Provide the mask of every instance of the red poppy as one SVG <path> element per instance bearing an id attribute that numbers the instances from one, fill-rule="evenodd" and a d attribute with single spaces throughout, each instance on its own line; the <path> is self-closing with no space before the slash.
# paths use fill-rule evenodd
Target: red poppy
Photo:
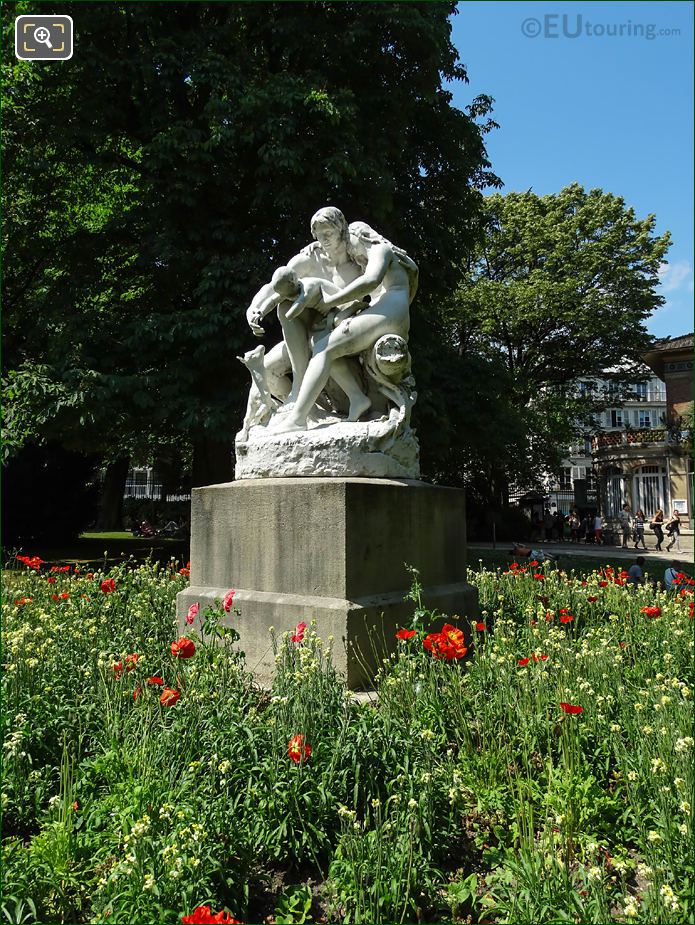
<path id="1" fill-rule="evenodd" d="M 463 658 L 468 650 L 464 643 L 465 639 L 463 632 L 450 624 L 445 624 L 440 632 L 428 634 L 423 641 L 423 647 L 429 651 L 436 659 L 451 661 Z"/>
<path id="2" fill-rule="evenodd" d="M 15 606 L 22 606 L 32 602 L 32 598 L 25 596 L 18 599 L 14 602 Z"/>
<path id="3" fill-rule="evenodd" d="M 236 593 L 236 589 L 231 589 L 227 591 L 224 597 L 222 605 L 225 612 L 229 613 L 232 608 L 233 604 L 234 597 Z"/>
<path id="4" fill-rule="evenodd" d="M 123 663 L 124 662 L 120 661 L 113 664 L 112 668 L 115 678 L 119 680 L 123 672 Z"/>
<path id="5" fill-rule="evenodd" d="M 567 613 L 560 615 L 560 622 L 564 624 L 565 624 L 569 623 L 573 621 L 574 617 L 572 614 Z"/>
<path id="6" fill-rule="evenodd" d="M 86 578 L 90 580 L 94 578 L 94 574 L 93 572 L 89 572 L 86 574 Z"/>
<path id="7" fill-rule="evenodd" d="M 102 581 L 100 586 L 102 592 L 106 594 L 114 592 L 116 588 L 116 584 L 115 579 L 111 578 L 112 579 L 106 579 Z"/>
<path id="8" fill-rule="evenodd" d="M 621 649 L 626 647 L 626 643 L 624 641 L 620 641 L 622 642 L 619 642 L 619 646 Z"/>
<path id="9" fill-rule="evenodd" d="M 16 556 L 17 560 L 23 563 L 33 570 L 39 571 L 42 564 L 43 564 L 44 560 L 37 556 L 28 557 L 26 556 Z"/>
<path id="10" fill-rule="evenodd" d="M 477 622 L 475 625 L 476 630 L 479 632 L 484 632 L 486 629 L 486 624 L 483 622 Z"/>
<path id="11" fill-rule="evenodd" d="M 186 566 L 179 569 L 179 574 L 185 577 L 189 577 L 190 575 L 190 560 L 186 565 Z"/>
<path id="12" fill-rule="evenodd" d="M 395 635 L 397 639 L 402 640 L 408 640 L 415 636 L 417 632 L 416 630 L 402 628 L 397 631 Z"/>
<path id="13" fill-rule="evenodd" d="M 69 564 L 65 566 L 52 566 L 50 570 L 52 574 L 53 573 L 64 573 L 70 571 L 71 567 Z"/>
<path id="14" fill-rule="evenodd" d="M 535 573 L 533 576 L 534 579 L 540 581 L 544 581 L 545 579 L 545 575 L 541 573 Z"/>
<path id="15" fill-rule="evenodd" d="M 157 676 L 153 676 L 148 678 L 146 682 L 148 686 L 164 686 L 164 681 L 161 677 Z"/>
<path id="16" fill-rule="evenodd" d="M 653 618 L 661 616 L 661 608 L 657 606 L 648 606 L 641 608 L 640 613 L 646 614 L 650 619 Z"/>
<path id="17" fill-rule="evenodd" d="M 583 707 L 579 705 L 573 705 L 566 702 L 561 702 L 560 705 L 562 711 L 567 714 L 572 715 L 577 715 L 583 713 Z"/>
<path id="18" fill-rule="evenodd" d="M 288 754 L 291 760 L 298 764 L 302 763 L 308 759 L 312 750 L 311 746 L 307 743 L 303 734 L 295 734 L 290 740 L 288 744 Z"/>
<path id="19" fill-rule="evenodd" d="M 213 914 L 209 906 L 204 905 L 195 909 L 194 912 L 187 916 L 182 916 L 181 921 L 184 925 L 240 925 L 242 924 L 232 917 L 230 913 L 226 913 L 221 910 L 217 913 Z"/>
<path id="20" fill-rule="evenodd" d="M 601 588 L 607 587 L 608 583 L 609 582 L 605 580 L 601 580 L 600 582 L 599 580 L 599 587 L 603 587 Z"/>
<path id="21" fill-rule="evenodd" d="M 587 599 L 589 603 L 593 603 L 597 601 L 599 597 L 595 596 L 589 596 Z"/>
<path id="22" fill-rule="evenodd" d="M 196 650 L 194 642 L 190 639 L 186 637 L 181 637 L 179 640 L 171 644 L 171 651 L 172 655 L 178 658 L 186 659 L 192 657 L 195 653 Z"/>
<path id="23" fill-rule="evenodd" d="M 65 591 L 60 594 L 60 599 L 64 600 L 68 600 L 70 596 L 68 592 L 66 591 Z"/>
<path id="24" fill-rule="evenodd" d="M 133 653 L 126 656 L 125 661 L 125 667 L 126 671 L 131 671 L 135 669 L 137 665 L 139 658 L 139 654 Z"/>
<path id="25" fill-rule="evenodd" d="M 170 706 L 175 704 L 179 700 L 181 695 L 177 689 L 165 688 L 160 698 L 160 704 L 163 706 Z"/>
<path id="26" fill-rule="evenodd" d="M 142 692 L 142 688 L 139 684 L 135 689 L 133 693 L 133 700 L 136 701 Z"/>
<path id="27" fill-rule="evenodd" d="M 529 664 L 530 660 L 529 658 L 521 658 L 523 659 L 519 659 L 517 663 L 520 667 L 524 667 Z"/>
<path id="28" fill-rule="evenodd" d="M 541 654 L 540 656 L 536 656 L 534 652 L 534 654 L 530 655 L 534 662 L 543 661 L 549 660 L 547 659 L 550 657 L 546 654 Z"/>
<path id="29" fill-rule="evenodd" d="M 56 582 L 56 578 L 54 577 L 49 577 L 51 576 L 47 577 L 47 583 L 51 584 L 55 584 Z"/>
<path id="30" fill-rule="evenodd" d="M 295 626 L 295 631 L 291 638 L 291 642 L 298 644 L 302 642 L 304 637 L 307 626 L 306 622 L 301 621 Z"/>
<path id="31" fill-rule="evenodd" d="M 52 600 L 56 602 L 59 601 L 59 598 L 57 594 L 52 594 L 51 596 Z"/>
<path id="32" fill-rule="evenodd" d="M 545 616 L 545 620 L 546 622 L 550 622 L 554 619 L 554 615 L 553 612 L 548 611 Z"/>
<path id="33" fill-rule="evenodd" d="M 538 561 L 534 559 L 534 560 L 529 562 L 529 566 L 532 567 L 536 567 L 540 564 L 539 563 Z"/>

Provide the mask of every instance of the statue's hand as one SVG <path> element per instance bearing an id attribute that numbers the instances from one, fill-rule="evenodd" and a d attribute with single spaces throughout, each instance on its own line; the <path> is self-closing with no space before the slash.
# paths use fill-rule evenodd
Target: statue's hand
<path id="1" fill-rule="evenodd" d="M 261 337 L 264 336 L 265 332 L 264 328 L 260 324 L 262 317 L 259 312 L 254 312 L 247 315 L 247 319 L 250 327 L 255 336 Z"/>

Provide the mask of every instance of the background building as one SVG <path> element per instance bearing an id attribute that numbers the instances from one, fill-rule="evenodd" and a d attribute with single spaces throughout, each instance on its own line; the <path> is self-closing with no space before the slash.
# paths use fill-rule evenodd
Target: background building
<path id="1" fill-rule="evenodd" d="M 656 376 L 642 388 L 645 396 L 605 414 L 604 425 L 610 415 L 611 428 L 605 427 L 592 440 L 592 455 L 598 482 L 598 499 L 601 511 L 608 519 L 616 518 L 623 503 L 627 502 L 633 511 L 640 507 L 649 518 L 661 507 L 668 515 L 675 506 L 680 510 L 683 525 L 691 536 L 686 546 L 692 547 L 693 511 L 692 442 L 693 334 L 659 340 L 643 359 Z"/>

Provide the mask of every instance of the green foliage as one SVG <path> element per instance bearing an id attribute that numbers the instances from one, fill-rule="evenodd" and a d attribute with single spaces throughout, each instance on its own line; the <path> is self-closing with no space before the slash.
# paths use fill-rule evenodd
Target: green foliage
<path id="1" fill-rule="evenodd" d="M 274 922 L 278 925 L 299 925 L 311 921 L 310 912 L 312 904 L 312 890 L 307 884 L 288 888 L 280 898 L 274 913 Z"/>
<path id="2" fill-rule="evenodd" d="M 621 395 L 641 377 L 638 365 L 651 340 L 643 324 L 664 299 L 656 291 L 658 271 L 670 244 L 669 235 L 655 236 L 655 216 L 639 219 L 621 197 L 595 188 L 588 192 L 575 183 L 552 195 L 540 196 L 531 192 L 492 195 L 485 200 L 485 236 L 475 254 L 465 263 L 465 275 L 455 298 L 447 306 L 445 317 L 459 350 L 478 353 L 504 365 L 507 375 L 507 394 L 523 424 L 529 451 L 517 460 L 517 473 L 527 456 L 532 465 L 525 478 L 557 466 L 566 446 L 585 429 L 604 396 L 577 397 L 574 386 L 579 378 L 607 377 Z"/>
<path id="3" fill-rule="evenodd" d="M 78 25 L 79 49 L 67 67 L 37 67 L 7 57 L 4 66 L 5 273 L 4 277 L 5 361 L 10 388 L 9 447 L 18 447 L 26 437 L 55 435 L 103 452 L 116 445 L 142 457 L 151 438 L 176 439 L 203 452 L 204 444 L 232 433 L 241 418 L 247 375 L 235 358 L 250 341 L 244 310 L 251 296 L 279 265 L 309 241 L 308 219 L 322 204 L 338 203 L 350 218 L 364 217 L 420 260 L 423 313 L 457 282 L 460 258 L 470 248 L 485 184 L 498 181 L 489 173 L 482 136 L 490 101 L 481 97 L 467 114 L 454 108 L 442 81 L 467 79 L 450 38 L 453 3 L 131 4 L 66 4 Z M 10 41 L 15 15 L 31 10 L 23 0 L 3 6 L 5 41 Z M 225 437 L 224 466 L 229 467 L 231 442 Z"/>

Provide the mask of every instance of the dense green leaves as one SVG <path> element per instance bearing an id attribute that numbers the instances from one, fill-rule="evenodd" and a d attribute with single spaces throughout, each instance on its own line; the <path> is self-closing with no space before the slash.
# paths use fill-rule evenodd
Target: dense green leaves
<path id="1" fill-rule="evenodd" d="M 528 455 L 539 474 L 558 465 L 570 439 L 579 433 L 597 406 L 595 400 L 580 399 L 574 394 L 577 379 L 596 377 L 612 380 L 619 391 L 644 376 L 638 365 L 651 339 L 643 323 L 664 300 L 656 292 L 658 269 L 669 247 L 669 235 L 656 237 L 654 215 L 640 220 L 622 198 L 595 188 L 588 192 L 575 183 L 556 194 L 540 197 L 531 192 L 489 196 L 485 204 L 486 239 L 467 264 L 465 276 L 447 312 L 448 322 L 461 352 L 473 352 L 505 365 L 509 398 L 523 420 L 528 437 Z"/>
<path id="2" fill-rule="evenodd" d="M 250 343 L 243 312 L 252 294 L 274 269 L 309 241 L 308 219 L 319 206 L 335 202 L 351 219 L 364 218 L 409 250 L 422 266 L 421 306 L 423 311 L 457 281 L 460 261 L 470 247 L 488 173 L 479 118 L 486 115 L 490 102 L 482 98 L 471 115 L 455 109 L 441 79 L 466 79 L 450 39 L 451 3 L 319 3 L 67 4 L 77 32 L 73 60 L 54 67 L 8 61 L 5 66 L 6 276 L 6 367 L 13 370 L 39 363 L 56 389 L 71 392 L 76 412 L 70 427 L 55 404 L 43 404 L 34 439 L 52 432 L 102 450 L 116 442 L 142 456 L 143 435 L 178 436 L 182 442 L 229 441 L 240 419 L 247 374 L 233 358 Z M 22 1 L 4 7 L 6 41 L 15 15 L 29 9 Z M 92 389 L 78 396 L 70 377 L 77 368 Z M 20 401 L 31 407 L 34 394 L 26 390 Z M 94 427 L 81 430 L 80 417 L 94 420 Z"/>

